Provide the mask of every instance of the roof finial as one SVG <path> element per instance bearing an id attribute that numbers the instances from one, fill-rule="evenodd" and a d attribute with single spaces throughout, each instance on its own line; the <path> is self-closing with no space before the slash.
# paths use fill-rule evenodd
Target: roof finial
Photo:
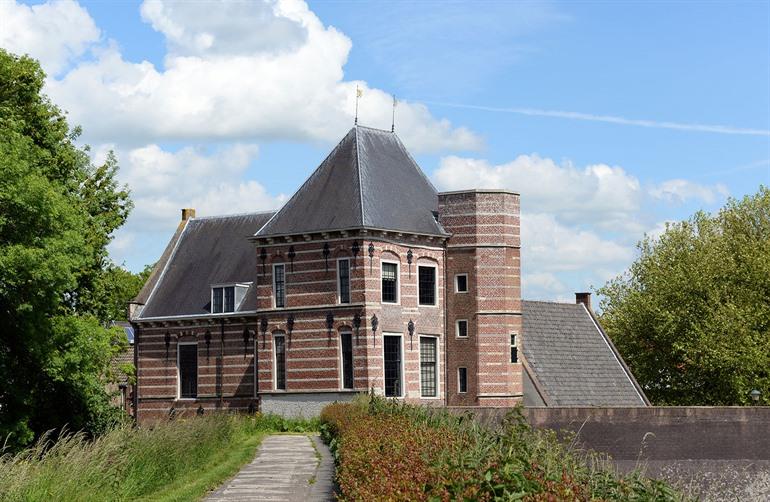
<path id="1" fill-rule="evenodd" d="M 355 114 L 354 125 L 357 125 L 358 115 L 358 109 L 359 99 L 362 95 L 363 91 L 357 85 L 356 88 L 356 97 L 355 110 Z"/>
<path id="2" fill-rule="evenodd" d="M 396 95 L 392 95 L 393 102 L 392 109 L 392 123 L 391 130 L 392 134 L 394 132 L 395 124 L 395 111 L 397 104 L 397 100 L 395 96 Z"/>

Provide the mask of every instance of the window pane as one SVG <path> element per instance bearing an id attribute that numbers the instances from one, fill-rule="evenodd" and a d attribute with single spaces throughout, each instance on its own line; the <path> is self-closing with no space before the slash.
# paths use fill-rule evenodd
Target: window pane
<path id="1" fill-rule="evenodd" d="M 234 301 L 234 287 L 225 287 L 224 290 L 224 308 L 223 312 L 234 312 L 235 308 Z"/>
<path id="2" fill-rule="evenodd" d="M 429 337 L 420 337 L 420 369 L 421 395 L 424 397 L 435 397 L 437 394 L 437 387 L 436 382 L 437 358 L 436 339 Z"/>
<path id="3" fill-rule="evenodd" d="M 424 305 L 436 305 L 436 267 L 420 267 L 418 267 L 419 281 L 419 304 Z"/>
<path id="4" fill-rule="evenodd" d="M 460 337 L 467 337 L 467 321 L 465 320 L 459 320 L 461 321 L 457 321 L 457 336 Z"/>
<path id="5" fill-rule="evenodd" d="M 343 389 L 353 389 L 353 358 L 352 337 L 352 333 L 341 333 L 341 340 L 342 363 L 343 383 Z"/>
<path id="6" fill-rule="evenodd" d="M 274 285 L 275 307 L 280 308 L 285 307 L 285 267 L 282 263 L 281 265 L 275 265 L 274 270 Z"/>
<path id="7" fill-rule="evenodd" d="M 460 275 L 456 276 L 456 288 L 457 292 L 467 292 L 467 275 Z"/>
<path id="8" fill-rule="evenodd" d="M 401 346 L 400 337 L 396 336 L 384 336 L 384 363 L 385 395 L 388 397 L 396 397 L 401 395 Z"/>
<path id="9" fill-rule="evenodd" d="M 286 390 L 286 363 L 285 342 L 285 338 L 282 336 L 274 336 L 275 350 L 275 358 L 276 364 L 275 373 L 276 371 L 275 380 L 276 389 L 282 390 Z"/>
<path id="10" fill-rule="evenodd" d="M 339 285 L 340 303 L 350 303 L 350 267 L 349 260 L 345 259 L 338 262 Z"/>
<path id="11" fill-rule="evenodd" d="M 212 313 L 222 313 L 223 309 L 223 288 L 213 288 L 213 298 Z"/>
<path id="12" fill-rule="evenodd" d="M 197 345 L 193 344 L 178 345 L 179 354 L 178 365 L 180 384 L 180 398 L 193 398 L 197 397 Z"/>
<path id="13" fill-rule="evenodd" d="M 382 263 L 382 302 L 395 303 L 397 302 L 397 288 L 398 284 L 397 271 L 397 264 L 389 263 Z"/>
<path id="14" fill-rule="evenodd" d="M 510 335 L 510 359 L 511 363 L 515 363 L 518 362 L 518 349 L 516 343 L 516 336 L 517 335 L 514 334 Z"/>
<path id="15" fill-rule="evenodd" d="M 458 368 L 459 391 L 462 393 L 467 392 L 467 368 L 461 367 L 463 368 Z"/>

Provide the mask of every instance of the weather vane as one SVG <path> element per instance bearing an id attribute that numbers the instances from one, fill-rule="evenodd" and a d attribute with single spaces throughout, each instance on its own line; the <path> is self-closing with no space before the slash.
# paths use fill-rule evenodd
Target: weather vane
<path id="1" fill-rule="evenodd" d="M 392 107 L 392 123 L 391 130 L 392 134 L 394 132 L 395 124 L 395 110 L 398 102 L 395 96 L 396 95 L 392 95 L 393 102 Z"/>
<path id="2" fill-rule="evenodd" d="M 355 115 L 354 124 L 357 125 L 358 115 L 358 106 L 360 97 L 362 97 L 363 91 L 357 85 L 356 88 L 356 92 L 355 111 Z"/>

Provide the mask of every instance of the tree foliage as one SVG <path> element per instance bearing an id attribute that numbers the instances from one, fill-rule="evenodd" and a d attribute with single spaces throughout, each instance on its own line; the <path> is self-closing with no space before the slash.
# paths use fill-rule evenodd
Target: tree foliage
<path id="1" fill-rule="evenodd" d="M 86 149 L 75 145 L 80 129 L 70 128 L 63 113 L 41 93 L 45 76 L 37 62 L 27 57 L 16 57 L 0 48 L 0 439 L 12 447 L 23 445 L 42 432 L 64 426 L 96 432 L 113 416 L 104 387 L 105 368 L 125 337 L 120 331 L 104 328 L 116 310 L 109 302 L 116 274 L 105 251 L 114 231 L 123 224 L 131 208 L 128 191 L 115 180 L 118 165 L 111 154 L 103 165 L 93 165 Z"/>
<path id="2" fill-rule="evenodd" d="M 598 291 L 602 296 L 602 323 L 652 402 L 661 405 L 743 405 L 752 403 L 749 393 L 753 388 L 761 391 L 761 403 L 770 404 L 770 189 L 761 186 L 757 193 L 739 200 L 732 199 L 714 216 L 699 211 L 687 221 L 669 225 L 659 239 L 645 238 L 638 246 L 641 255 L 625 274 L 609 282 Z"/>

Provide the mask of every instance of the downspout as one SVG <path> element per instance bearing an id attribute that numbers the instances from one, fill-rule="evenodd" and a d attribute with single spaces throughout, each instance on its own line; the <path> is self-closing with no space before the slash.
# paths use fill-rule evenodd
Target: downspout
<path id="1" fill-rule="evenodd" d="M 258 333 L 259 328 L 258 323 L 255 327 L 254 357 L 254 382 L 253 397 L 256 402 L 259 392 L 259 367 L 258 363 L 259 343 L 259 331 Z M 261 407 L 261 403 L 257 403 L 257 412 Z"/>
<path id="2" fill-rule="evenodd" d="M 225 340 L 224 319 L 220 319 L 220 332 L 221 336 L 220 351 L 220 363 L 218 368 L 219 376 L 219 387 L 218 392 L 219 396 L 220 408 L 222 407 L 223 401 L 224 375 L 224 354 Z"/>
<path id="3" fill-rule="evenodd" d="M 448 354 L 449 345 L 448 310 L 449 283 L 448 264 L 447 242 L 445 239 L 444 243 L 443 256 L 445 277 L 444 312 L 444 360 L 444 379 L 445 401 L 445 406 L 449 406 L 449 381 Z"/>
<path id="4" fill-rule="evenodd" d="M 139 359 L 138 356 L 140 339 L 141 329 L 137 324 L 134 330 L 134 352 L 133 357 L 134 361 L 135 377 L 133 397 L 134 423 L 139 424 L 138 417 L 139 412 L 138 407 L 139 381 L 139 367 L 138 363 Z"/>

